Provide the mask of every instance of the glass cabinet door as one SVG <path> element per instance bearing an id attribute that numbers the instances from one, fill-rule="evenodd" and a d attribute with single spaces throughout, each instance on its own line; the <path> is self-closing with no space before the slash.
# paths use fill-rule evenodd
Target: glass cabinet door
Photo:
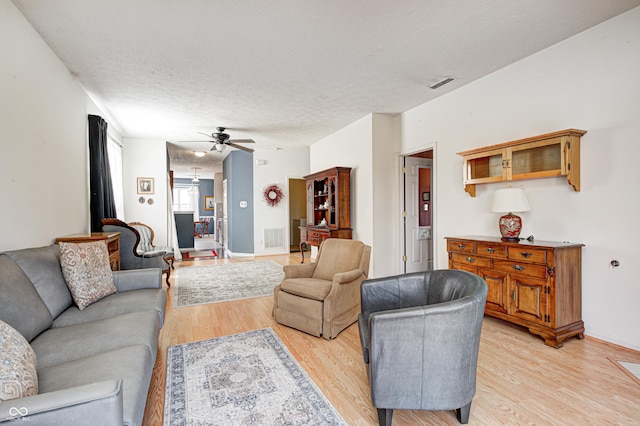
<path id="1" fill-rule="evenodd" d="M 505 150 L 495 150 L 471 156 L 465 157 L 464 164 L 465 178 L 465 183 L 485 183 L 505 180 L 507 171 L 506 154 Z"/>
<path id="2" fill-rule="evenodd" d="M 307 225 L 311 226 L 315 225 L 314 198 L 314 188 L 313 184 L 308 184 L 307 187 Z"/>

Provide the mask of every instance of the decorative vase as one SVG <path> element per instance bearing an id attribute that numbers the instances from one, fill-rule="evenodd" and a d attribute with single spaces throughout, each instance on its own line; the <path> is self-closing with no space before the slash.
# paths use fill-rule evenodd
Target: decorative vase
<path id="1" fill-rule="evenodd" d="M 520 217 L 511 212 L 499 218 L 499 226 L 502 237 L 502 241 L 518 242 L 521 229 L 522 225 L 522 221 Z"/>

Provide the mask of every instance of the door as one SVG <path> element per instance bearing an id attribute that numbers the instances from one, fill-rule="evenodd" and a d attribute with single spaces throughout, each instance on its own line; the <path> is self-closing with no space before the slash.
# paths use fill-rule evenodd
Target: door
<path id="1" fill-rule="evenodd" d="M 432 167 L 433 159 L 415 156 L 406 156 L 404 160 L 403 176 L 404 184 L 404 253 L 403 257 L 405 273 L 432 270 L 433 265 L 432 210 L 433 202 Z"/>

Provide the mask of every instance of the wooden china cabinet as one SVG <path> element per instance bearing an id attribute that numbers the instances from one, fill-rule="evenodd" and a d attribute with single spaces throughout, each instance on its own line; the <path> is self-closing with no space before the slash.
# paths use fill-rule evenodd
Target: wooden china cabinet
<path id="1" fill-rule="evenodd" d="M 446 237 L 449 257 L 449 269 L 463 270 L 479 275 L 488 283 L 488 291 L 485 314 L 505 320 L 528 328 L 530 332 L 544 338 L 545 344 L 560 349 L 564 340 L 573 336 L 583 339 L 584 325 L 581 316 L 581 256 L 583 244 L 575 243 L 540 241 L 505 242 L 496 237 Z"/>
<path id="2" fill-rule="evenodd" d="M 306 181 L 306 209 L 307 221 L 306 226 L 300 226 L 300 246 L 304 263 L 304 254 L 303 247 L 307 244 L 318 247 L 326 238 L 337 238 L 348 239 L 352 238 L 350 202 L 350 176 L 351 168 L 343 167 L 335 167 L 314 173 L 304 177 Z"/>

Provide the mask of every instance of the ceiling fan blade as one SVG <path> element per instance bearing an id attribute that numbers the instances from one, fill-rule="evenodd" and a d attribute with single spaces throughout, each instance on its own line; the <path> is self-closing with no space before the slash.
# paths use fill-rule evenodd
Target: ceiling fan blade
<path id="1" fill-rule="evenodd" d="M 230 146 L 250 153 L 254 152 L 254 150 L 250 148 L 245 147 L 240 145 L 235 145 L 237 144 L 230 142 L 228 142 L 225 144 Z"/>
<path id="2" fill-rule="evenodd" d="M 176 141 L 179 143 L 215 143 L 214 141 L 206 140 L 200 140 L 196 141 L 195 140 L 191 141 Z"/>
<path id="3" fill-rule="evenodd" d="M 198 132 L 196 133 L 204 135 L 210 138 L 214 137 L 211 135 L 213 134 L 210 134 L 202 132 Z"/>
<path id="4" fill-rule="evenodd" d="M 227 142 L 236 143 L 255 143 L 255 141 L 251 139 L 232 139 Z"/>

